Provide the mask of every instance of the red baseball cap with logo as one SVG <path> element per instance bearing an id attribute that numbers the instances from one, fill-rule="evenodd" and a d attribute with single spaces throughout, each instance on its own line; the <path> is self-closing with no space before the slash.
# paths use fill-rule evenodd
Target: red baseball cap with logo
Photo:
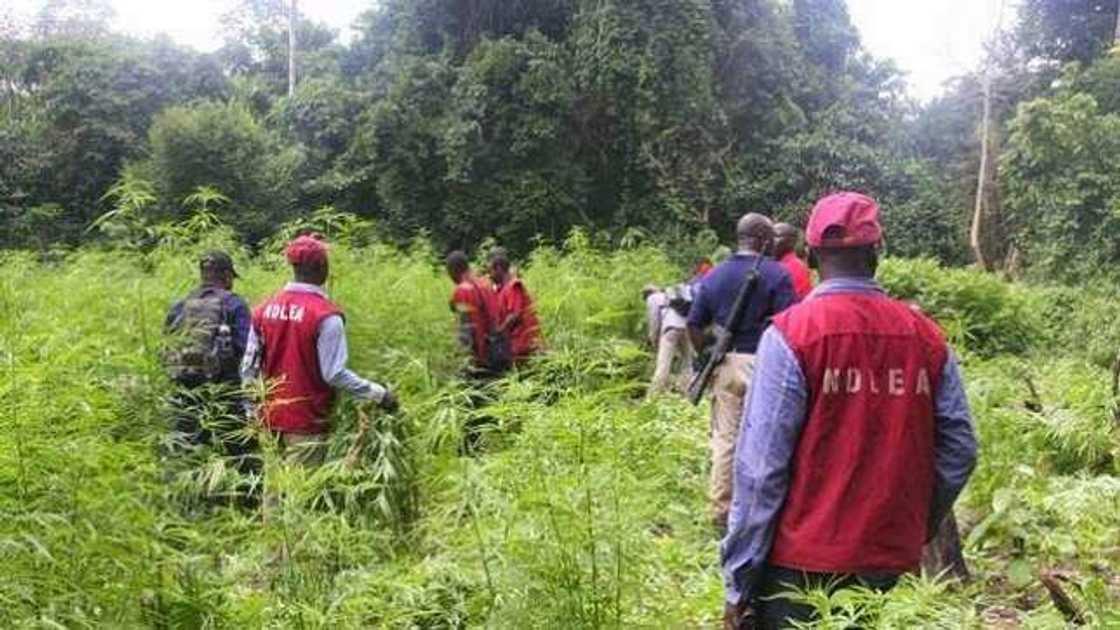
<path id="1" fill-rule="evenodd" d="M 289 243 L 286 248 L 285 253 L 288 262 L 294 265 L 299 265 L 305 263 L 323 262 L 327 259 L 328 247 L 326 243 L 316 237 L 308 235 L 303 235 L 298 237 Z"/>
<path id="2" fill-rule="evenodd" d="M 879 220 L 879 208 L 876 202 L 868 196 L 852 192 L 841 192 L 824 197 L 813 208 L 806 231 L 806 241 L 811 248 L 846 248 L 880 244 L 882 238 L 882 230 Z"/>

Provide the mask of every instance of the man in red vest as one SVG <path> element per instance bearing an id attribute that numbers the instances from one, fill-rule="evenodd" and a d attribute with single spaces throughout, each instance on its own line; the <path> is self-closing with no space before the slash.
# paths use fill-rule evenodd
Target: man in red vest
<path id="1" fill-rule="evenodd" d="M 471 270 L 468 258 L 462 251 L 454 251 L 445 259 L 448 274 L 455 286 L 450 301 L 451 310 L 459 316 L 458 339 L 460 346 L 469 352 L 472 358 L 472 374 L 476 376 L 492 376 L 502 370 L 491 365 L 490 346 L 490 337 L 497 331 L 500 324 L 498 320 L 500 307 L 497 296 L 493 288 L 485 278 L 477 278 Z"/>
<path id="2" fill-rule="evenodd" d="M 299 236 L 286 247 L 286 258 L 293 268 L 294 280 L 255 309 L 241 373 L 243 381 L 254 381 L 263 374 L 269 385 L 261 416 L 266 427 L 279 435 L 281 446 L 292 454 L 296 461 L 313 465 L 321 463 L 325 455 L 324 436 L 328 430 L 328 418 L 337 388 L 359 399 L 373 401 L 389 411 L 397 407 L 396 397 L 384 387 L 359 377 L 347 368 L 348 353 L 342 312 L 327 296 L 323 287 L 330 272 L 326 244 L 310 236 Z"/>
<path id="3" fill-rule="evenodd" d="M 508 253 L 504 248 L 494 248 L 489 257 L 489 274 L 494 287 L 499 308 L 498 331 L 503 332 L 509 336 L 513 361 L 517 364 L 524 361 L 540 349 L 540 328 L 533 301 L 521 279 L 512 273 Z"/>
<path id="4" fill-rule="evenodd" d="M 900 574 L 918 570 L 923 544 L 933 536 L 972 472 L 978 450 L 957 362 L 937 325 L 913 307 L 888 297 L 874 279 L 882 235 L 876 202 L 862 194 L 840 193 L 821 200 L 813 210 L 806 237 L 819 266 L 822 283 L 805 301 L 775 317 L 760 341 L 753 382 L 736 451 L 734 493 L 728 533 L 720 548 L 727 594 L 725 627 L 736 628 L 747 606 L 753 604 L 760 628 L 782 628 L 794 621 L 812 621 L 812 608 L 779 596 L 793 588 L 837 588 L 859 584 L 878 589 L 891 589 Z"/>
<path id="5" fill-rule="evenodd" d="M 787 223 L 779 223 L 774 226 L 775 233 L 774 256 L 790 275 L 793 285 L 794 293 L 798 301 L 804 300 L 809 294 L 813 288 L 810 270 L 798 255 L 796 249 L 801 236 L 800 231 L 794 226 Z"/>

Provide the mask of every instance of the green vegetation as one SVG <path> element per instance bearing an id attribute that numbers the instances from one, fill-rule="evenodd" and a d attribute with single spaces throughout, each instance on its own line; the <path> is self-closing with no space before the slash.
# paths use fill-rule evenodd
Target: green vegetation
<path id="1" fill-rule="evenodd" d="M 319 471 L 286 467 L 266 445 L 266 485 L 283 499 L 265 513 L 208 505 L 198 497 L 230 487 L 235 473 L 213 454 L 192 473 L 160 462 L 156 448 L 167 427 L 163 401 L 169 387 L 157 361 L 163 309 L 193 285 L 196 253 L 217 244 L 238 252 L 242 292 L 257 301 L 287 278 L 273 245 L 258 259 L 248 259 L 223 227 L 162 227 L 152 247 L 80 251 L 44 263 L 24 253 L 5 253 L 0 308 L 4 373 L 0 388 L 5 440 L 0 448 L 0 563 L 0 625 L 7 627 L 391 627 L 696 627 L 717 622 L 722 600 L 715 535 L 706 519 L 706 418 L 677 397 L 643 399 L 650 356 L 641 346 L 640 287 L 649 280 L 668 280 L 680 273 L 658 248 L 636 245 L 607 253 L 579 231 L 559 247 L 540 247 L 523 265 L 524 276 L 537 297 L 551 351 L 524 371 L 477 392 L 458 380 L 446 281 L 432 249 L 420 240 L 405 250 L 377 243 L 370 226 L 341 215 L 320 214 L 311 226 L 334 236 L 332 292 L 346 308 L 354 367 L 401 389 L 406 411 L 395 417 L 377 416 L 356 447 L 360 414 L 349 402 L 336 411 L 331 461 Z M 888 286 L 944 320 L 963 355 L 983 448 L 980 466 L 958 510 L 977 580 L 966 587 L 915 577 L 887 597 L 850 591 L 834 596 L 831 628 L 857 618 L 871 626 L 976 627 L 1007 617 L 1030 627 L 1064 627 L 1035 577 L 1042 568 L 1068 572 L 1067 590 L 1099 628 L 1117 623 L 1120 499 L 1120 431 L 1108 371 L 1087 361 L 1080 345 L 1055 345 L 1040 332 L 1052 305 L 1044 290 L 1009 285 L 977 272 L 943 270 L 929 262 L 888 260 L 881 272 Z M 475 451 L 463 452 L 467 433 L 474 435 Z"/>
<path id="2" fill-rule="evenodd" d="M 369 4 L 345 46 L 330 28 L 296 16 L 298 83 L 288 95 L 286 1 L 229 0 L 219 51 L 205 54 L 172 45 L 167 39 L 139 40 L 109 30 L 107 0 L 51 0 L 27 23 L 0 18 L 0 246 L 42 249 L 80 244 L 90 223 L 115 205 L 108 191 L 121 182 L 147 182 L 153 195 L 145 213 L 162 220 L 181 215 L 185 197 L 205 185 L 227 198 L 212 211 L 255 248 L 279 224 L 326 206 L 376 222 L 382 240 L 404 246 L 423 231 L 439 250 L 469 249 L 495 238 L 520 256 L 533 250 L 538 238 L 559 242 L 575 227 L 609 234 L 617 244 L 636 231 L 689 239 L 701 234 L 724 234 L 743 211 L 755 210 L 800 223 L 817 197 L 839 188 L 865 191 L 882 202 L 893 254 L 958 264 L 976 259 L 967 242 L 979 169 L 983 71 L 965 73 L 928 104 L 908 99 L 904 76 L 891 62 L 864 51 L 844 0 L 471 0 L 386 0 Z M 988 268 L 1080 279 L 1120 260 L 1115 223 L 1120 57 L 1110 51 L 1116 3 L 1028 0 L 988 49 L 984 65 L 991 68 L 992 116 L 980 243 Z"/>
<path id="3" fill-rule="evenodd" d="M 111 32 L 105 0 L 49 0 L 35 20 L 19 24 L 0 8 L 0 426 L 0 628 L 213 628 L 708 627 L 717 622 L 723 602 L 715 539 L 705 512 L 706 419 L 676 397 L 643 398 L 650 355 L 641 344 L 640 286 L 677 279 L 696 254 L 711 254 L 738 215 L 753 209 L 798 222 L 821 193 L 841 188 L 865 191 L 882 202 L 891 256 L 879 271 L 887 288 L 937 317 L 962 358 L 982 441 L 981 463 L 957 510 L 977 579 L 964 586 L 916 576 L 886 596 L 864 592 L 807 595 L 825 614 L 824 627 L 1065 627 L 1037 577 L 1055 571 L 1091 626 L 1120 626 L 1120 402 L 1117 392 L 1120 296 L 1109 283 L 1120 256 L 1120 55 L 1112 49 L 1115 3 L 1023 0 L 1016 23 L 990 43 L 984 72 L 963 75 L 929 104 L 910 102 L 899 70 L 864 51 L 843 0 L 381 0 L 360 17 L 348 45 L 326 27 L 297 15 L 299 84 L 287 95 L 287 20 L 281 0 L 237 0 L 223 22 L 224 47 L 211 54 Z M 234 252 L 244 277 L 237 289 L 256 302 L 286 279 L 279 246 L 299 230 L 321 231 L 334 244 L 330 290 L 346 308 L 354 367 L 400 390 L 404 412 L 370 417 L 349 402 L 339 406 L 329 464 L 314 471 L 286 466 L 265 439 L 266 490 L 280 500 L 262 513 L 222 507 L 214 502 L 239 481 L 227 462 L 212 454 L 193 462 L 160 461 L 170 388 L 158 362 L 164 310 L 193 285 L 198 252 L 218 245 Z M 521 372 L 478 391 L 460 380 L 440 254 L 455 246 L 479 253 L 497 241 L 518 255 L 545 327 L 550 351 Z M 966 242 L 979 178 L 985 182 L 978 247 L 988 267 L 1031 284 L 956 266 L 977 258 Z M 981 99 L 991 79 L 990 168 L 979 173 Z"/>

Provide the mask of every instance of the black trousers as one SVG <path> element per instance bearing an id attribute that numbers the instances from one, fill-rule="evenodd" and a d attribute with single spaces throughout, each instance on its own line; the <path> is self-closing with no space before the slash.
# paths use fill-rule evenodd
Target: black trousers
<path id="1" fill-rule="evenodd" d="M 840 589 L 860 586 L 884 592 L 894 587 L 900 577 L 896 574 L 860 575 L 825 573 L 811 573 L 770 565 L 763 573 L 756 589 L 757 597 L 754 602 L 755 627 L 761 630 L 777 630 L 791 627 L 792 621 L 807 623 L 815 621 L 815 610 L 810 606 L 781 597 L 782 592 L 826 589 L 830 593 Z"/>
<path id="2" fill-rule="evenodd" d="M 200 384 L 180 387 L 170 398 L 171 432 L 165 445 L 165 454 L 176 459 L 185 459 L 209 449 L 218 449 L 232 464 L 242 476 L 260 476 L 262 468 L 257 438 L 245 434 L 244 400 L 237 386 L 221 384 Z M 256 503 L 258 490 L 248 479 L 238 485 L 238 502 L 250 505 Z"/>

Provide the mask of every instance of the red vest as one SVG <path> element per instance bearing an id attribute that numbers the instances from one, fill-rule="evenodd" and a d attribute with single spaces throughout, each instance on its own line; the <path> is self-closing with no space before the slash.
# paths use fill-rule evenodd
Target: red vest
<path id="1" fill-rule="evenodd" d="M 499 289 L 497 294 L 500 310 L 499 320 L 503 321 L 509 316 L 515 313 L 520 313 L 520 319 L 518 324 L 508 331 L 511 344 L 511 350 L 515 359 L 525 359 L 531 355 L 539 349 L 539 323 L 532 300 L 520 279 L 512 278 Z"/>
<path id="2" fill-rule="evenodd" d="M 270 392 L 264 408 L 264 422 L 271 430 L 282 433 L 319 434 L 326 430 L 326 422 L 333 399 L 333 388 L 322 379 L 319 367 L 317 344 L 319 324 L 328 316 L 342 314 L 337 306 L 323 296 L 314 293 L 294 291 L 281 291 L 256 308 L 253 314 L 254 326 L 263 344 L 262 373 L 270 385 Z"/>
<path id="3" fill-rule="evenodd" d="M 791 251 L 784 256 L 779 262 L 789 273 L 791 278 L 795 295 L 798 301 L 804 300 L 813 289 L 811 273 L 805 263 L 798 257 L 796 253 Z"/>
<path id="4" fill-rule="evenodd" d="M 500 306 L 497 295 L 489 281 L 483 278 L 479 279 L 468 277 L 455 286 L 450 303 L 453 311 L 467 314 L 471 321 L 472 347 L 475 364 L 484 368 L 489 362 L 489 344 L 488 337 L 491 329 L 499 326 Z"/>
<path id="5" fill-rule="evenodd" d="M 778 522 L 769 562 L 777 566 L 813 572 L 848 573 L 905 572 L 919 567 L 934 484 L 934 398 L 948 354 L 946 343 L 937 325 L 910 306 L 876 293 L 839 293 L 813 298 L 773 318 L 797 358 L 806 377 L 808 416 L 793 456 L 789 491 Z"/>

